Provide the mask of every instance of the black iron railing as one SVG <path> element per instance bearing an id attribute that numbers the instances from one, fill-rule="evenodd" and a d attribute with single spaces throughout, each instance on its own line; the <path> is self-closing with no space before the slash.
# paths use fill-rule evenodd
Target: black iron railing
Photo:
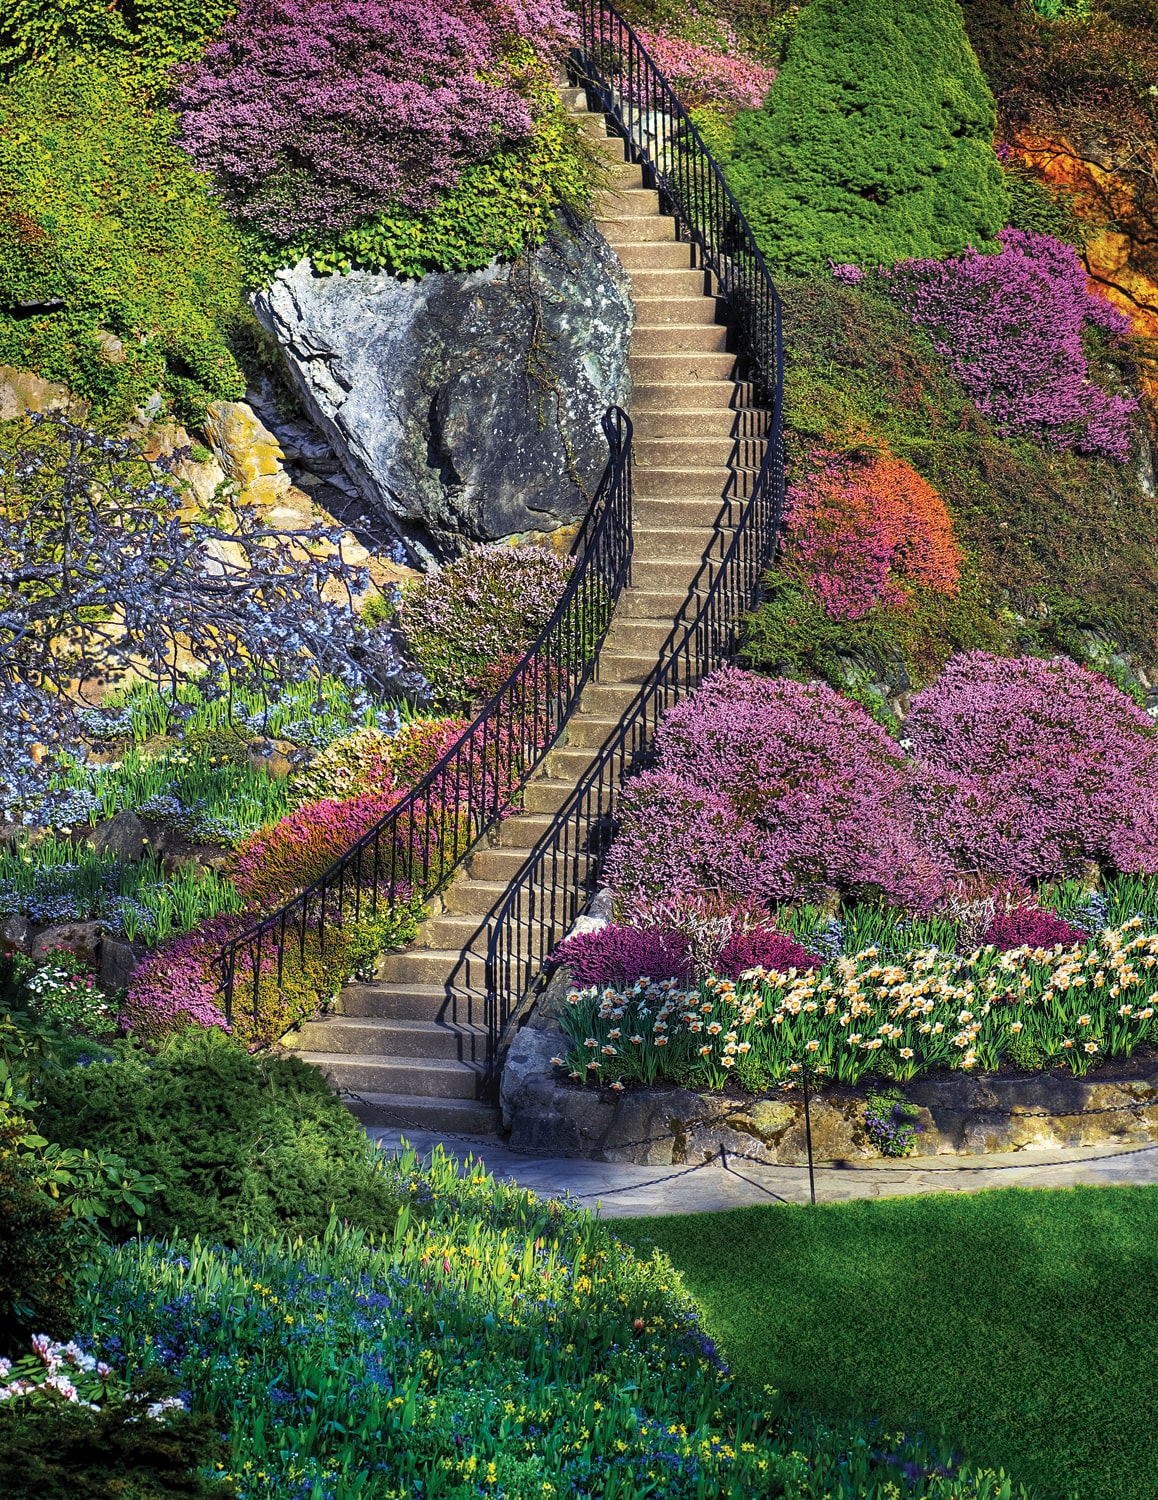
<path id="1" fill-rule="evenodd" d="M 239 1006 L 246 1006 L 257 1024 L 261 1008 L 304 981 L 334 989 L 350 975 L 340 972 L 341 938 L 356 924 L 384 917 L 437 891 L 484 832 L 504 812 L 554 742 L 590 676 L 614 606 L 629 577 L 632 548 L 631 424 L 625 413 L 613 407 L 602 420 L 610 451 L 609 461 L 571 550 L 577 564 L 547 625 L 507 679 L 466 730 L 419 783 L 318 878 L 278 910 L 235 937 L 220 951 L 222 1008 L 230 1025 Z"/>
<path id="2" fill-rule="evenodd" d="M 605 0 L 580 0 L 581 43 L 571 61 L 572 76 L 625 136 L 630 160 L 640 162 L 702 264 L 713 273 L 725 301 L 738 359 L 738 370 L 765 404 L 763 461 L 718 562 L 710 571 L 698 610 L 673 628 L 658 665 L 511 885 L 491 924 L 487 958 L 487 1016 L 492 1035 L 497 1037 L 496 1063 L 526 1010 L 550 955 L 582 911 L 596 885 L 603 854 L 615 831 L 615 808 L 623 781 L 647 764 L 655 727 L 666 709 L 696 687 L 704 675 L 733 657 L 744 616 L 754 605 L 777 542 L 784 496 L 782 421 L 783 352 L 779 297 L 752 233 L 701 137 L 629 26 Z M 756 431 L 756 413 L 748 412 L 744 432 Z"/>

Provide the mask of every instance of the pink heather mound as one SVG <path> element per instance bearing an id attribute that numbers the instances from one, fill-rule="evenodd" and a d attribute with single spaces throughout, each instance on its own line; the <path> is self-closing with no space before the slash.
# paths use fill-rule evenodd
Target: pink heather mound
<path id="1" fill-rule="evenodd" d="M 889 295 L 930 337 L 982 411 L 1002 429 L 1027 429 L 1056 446 L 1125 461 L 1129 453 L 1132 419 L 1139 407 L 1135 398 L 1112 394 L 1091 379 L 1082 337 L 1086 328 L 1099 328 L 1118 338 L 1130 329 L 1127 317 L 1089 289 L 1086 271 L 1075 249 L 1047 235 L 1008 228 L 999 236 L 1003 250 L 995 256 L 968 250 L 960 258 L 903 262 L 881 276 Z"/>
<path id="2" fill-rule="evenodd" d="M 709 675 L 699 689 L 667 712 L 656 734 L 658 767 L 630 781 L 621 801 L 621 831 L 607 858 L 607 880 L 628 906 L 652 897 L 717 890 L 770 903 L 809 898 L 832 886 L 852 896 L 880 894 L 918 910 L 926 910 L 944 887 L 945 870 L 917 842 L 914 825 L 916 806 L 911 768 L 899 747 L 862 708 L 821 683 L 800 684 L 726 668 Z"/>
<path id="3" fill-rule="evenodd" d="M 243 0 L 236 15 L 198 61 L 182 69 L 176 94 L 184 147 L 199 167 L 213 174 L 237 217 L 283 240 L 309 231 L 339 231 L 389 207 L 425 210 L 458 181 L 461 169 L 530 136 L 532 115 L 508 64 L 513 44 L 524 42 L 550 52 L 569 34 L 573 20 L 554 0 Z"/>
<path id="4" fill-rule="evenodd" d="M 1158 874 L 1158 732 L 1148 715 L 1103 677 L 1069 661 L 995 657 L 979 651 L 953 657 L 935 683 L 915 697 L 904 729 L 921 769 L 923 816 L 928 842 L 960 872 L 983 872 L 1028 882 L 1081 874 L 1091 862 L 1106 870 Z"/>

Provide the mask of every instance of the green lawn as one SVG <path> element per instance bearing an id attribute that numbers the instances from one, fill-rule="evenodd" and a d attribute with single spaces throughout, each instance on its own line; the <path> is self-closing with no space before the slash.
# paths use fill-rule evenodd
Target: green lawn
<path id="1" fill-rule="evenodd" d="M 804 1207 L 768 1206 L 715 1214 L 617 1222 L 622 1239 L 666 1250 L 703 1306 L 706 1323 L 738 1378 L 759 1390 L 771 1385 L 827 1414 L 870 1414 L 944 1431 L 970 1460 L 1003 1468 L 1050 1500 L 1152 1500 L 1158 1496 L 1158 1187 L 999 1191 Z"/>

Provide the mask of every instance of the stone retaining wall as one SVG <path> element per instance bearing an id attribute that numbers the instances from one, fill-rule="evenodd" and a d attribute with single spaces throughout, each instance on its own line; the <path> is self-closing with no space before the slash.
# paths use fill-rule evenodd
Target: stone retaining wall
<path id="1" fill-rule="evenodd" d="M 565 1156 L 653 1165 L 690 1164 L 724 1152 L 776 1164 L 800 1163 L 806 1159 L 802 1097 L 787 1095 L 759 1099 L 669 1087 L 618 1092 L 557 1082 L 551 1075 L 550 1058 L 564 1053 L 567 1043 L 553 1016 L 569 986 L 560 974 L 512 1044 L 502 1082 L 503 1122 L 511 1150 L 536 1155 Z M 955 1073 L 916 1079 L 902 1088 L 906 1100 L 919 1107 L 915 1155 L 1010 1153 L 1025 1149 L 1139 1143 L 1158 1140 L 1158 1062 L 1149 1058 L 1113 1065 L 1081 1079 L 1064 1072 L 999 1076 Z M 835 1088 L 810 1100 L 814 1157 L 823 1162 L 879 1157 L 864 1128 L 864 1092 Z"/>

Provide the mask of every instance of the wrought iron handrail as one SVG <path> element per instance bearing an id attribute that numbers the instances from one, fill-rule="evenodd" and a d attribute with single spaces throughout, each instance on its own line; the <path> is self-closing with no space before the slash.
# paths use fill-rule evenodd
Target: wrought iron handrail
<path id="1" fill-rule="evenodd" d="M 226 943 L 220 952 L 221 992 L 227 1023 L 232 1024 L 240 988 L 248 987 L 254 1021 L 258 1020 L 263 985 L 283 986 L 287 956 L 296 949 L 300 963 L 324 964 L 337 929 L 434 893 L 484 832 L 501 815 L 546 755 L 583 691 L 620 592 L 629 579 L 632 548 L 632 423 L 620 408 L 611 408 L 602 420 L 610 458 L 570 551 L 577 561 L 553 615 L 506 680 L 432 769 L 328 869 L 288 902 Z"/>
<path id="2" fill-rule="evenodd" d="M 774 555 L 783 508 L 785 470 L 782 427 L 783 348 L 779 297 L 750 229 L 701 136 L 625 20 L 604 0 L 580 0 L 581 43 L 571 62 L 573 73 L 622 131 L 633 159 L 640 161 L 720 287 L 746 374 L 767 406 L 766 444 L 761 467 L 693 619 L 676 623 L 653 672 L 512 882 L 492 921 L 488 940 L 486 1013 L 492 1035 L 499 1037 L 494 1064 L 532 1000 L 534 983 L 546 969 L 549 955 L 583 910 L 613 833 L 616 802 L 625 779 L 648 763 L 654 730 L 664 712 L 734 654 L 743 618 L 755 604 L 764 574 Z"/>

